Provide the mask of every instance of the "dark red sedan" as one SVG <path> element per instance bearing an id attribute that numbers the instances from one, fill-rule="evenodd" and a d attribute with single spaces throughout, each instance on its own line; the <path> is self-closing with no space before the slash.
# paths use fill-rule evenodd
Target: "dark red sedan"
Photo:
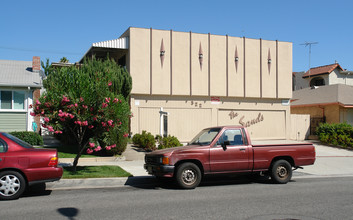
<path id="1" fill-rule="evenodd" d="M 62 176 L 63 172 L 62 168 L 57 166 L 58 164 L 58 155 L 56 149 L 41 149 L 35 148 L 27 143 L 9 134 L 0 132 L 0 199 L 5 200 L 18 199 L 28 186 L 39 183 L 55 181 L 59 180 Z"/>

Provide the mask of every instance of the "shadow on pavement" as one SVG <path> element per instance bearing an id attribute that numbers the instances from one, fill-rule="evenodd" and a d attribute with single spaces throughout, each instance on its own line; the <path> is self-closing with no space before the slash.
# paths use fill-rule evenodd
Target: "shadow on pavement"
<path id="1" fill-rule="evenodd" d="M 211 187 L 216 186 L 235 185 L 239 185 L 256 183 L 265 184 L 273 184 L 268 176 L 264 176 L 242 175 L 231 175 L 233 176 L 225 175 L 213 175 L 211 176 L 205 176 L 202 181 L 198 187 Z M 135 188 L 146 189 L 165 189 L 178 190 L 180 189 L 173 178 L 156 178 L 152 176 L 142 176 L 140 177 L 129 177 L 125 183 L 126 186 L 130 186 Z"/>
<path id="2" fill-rule="evenodd" d="M 34 197 L 43 196 L 47 196 L 51 194 L 52 190 L 46 190 L 46 184 L 44 183 L 39 183 L 41 184 L 36 184 L 28 187 L 24 193 L 21 197 Z"/>

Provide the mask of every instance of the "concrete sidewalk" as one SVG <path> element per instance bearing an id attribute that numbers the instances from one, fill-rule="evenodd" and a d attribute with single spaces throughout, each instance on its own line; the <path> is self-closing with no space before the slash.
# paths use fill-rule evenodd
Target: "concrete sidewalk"
<path id="1" fill-rule="evenodd" d="M 98 188 L 115 187 L 136 186 L 154 183 L 155 179 L 146 172 L 143 167 L 145 153 L 138 148 L 129 145 L 121 158 L 110 157 L 106 158 L 81 158 L 78 164 L 83 166 L 90 165 L 98 166 L 99 165 L 114 165 L 119 166 L 133 175 L 133 177 L 125 178 L 103 178 L 81 179 L 64 179 L 51 183 L 47 183 L 47 189 L 52 190 L 78 189 L 81 188 Z M 353 151 L 322 145 L 315 142 L 316 154 L 317 158 L 315 164 L 311 166 L 304 166 L 303 170 L 300 169 L 293 172 L 293 179 L 300 178 L 325 177 L 327 178 L 331 176 L 353 176 Z M 65 165 L 72 163 L 72 159 L 59 159 L 59 162 Z"/>

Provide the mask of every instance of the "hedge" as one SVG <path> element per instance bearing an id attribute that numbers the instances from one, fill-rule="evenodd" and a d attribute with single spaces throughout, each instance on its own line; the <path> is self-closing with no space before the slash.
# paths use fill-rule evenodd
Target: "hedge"
<path id="1" fill-rule="evenodd" d="M 317 134 L 319 138 L 319 140 L 323 143 L 342 146 L 345 147 L 353 147 L 353 127 L 350 125 L 346 123 L 335 123 L 331 124 L 325 123 L 324 124 L 320 124 L 318 128 L 317 129 Z"/>
<path id="2" fill-rule="evenodd" d="M 8 133 L 32 145 L 39 145 L 39 146 L 43 145 L 43 140 L 42 136 L 41 136 L 37 133 L 29 131 L 22 131 L 18 132 L 17 131 L 13 132 L 10 132 Z"/>

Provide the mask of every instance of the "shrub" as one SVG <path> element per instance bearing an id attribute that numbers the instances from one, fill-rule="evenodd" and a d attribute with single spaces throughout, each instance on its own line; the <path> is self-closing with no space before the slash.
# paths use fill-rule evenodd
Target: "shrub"
<path id="1" fill-rule="evenodd" d="M 159 135 L 157 135 L 156 137 L 157 141 L 158 139 L 159 145 L 158 149 L 173 148 L 172 147 L 182 146 L 182 145 L 176 137 L 169 135 L 167 137 L 163 137 L 163 138 Z"/>
<path id="2" fill-rule="evenodd" d="M 32 145 L 43 145 L 43 139 L 38 133 L 27 131 L 22 131 L 20 132 L 12 132 L 8 133 Z"/>
<path id="3" fill-rule="evenodd" d="M 151 151 L 156 150 L 156 141 L 151 133 L 144 130 L 143 129 L 142 134 L 135 134 L 132 139 L 133 143 L 137 145 L 141 148 L 142 148 L 147 151 Z"/>
<path id="4" fill-rule="evenodd" d="M 346 147 L 353 147 L 353 130 L 352 126 L 346 123 L 338 123 L 340 124 L 335 123 L 331 124 L 325 123 L 324 124 L 320 124 L 320 125 L 317 129 L 317 133 L 320 141 L 324 143 L 335 145 L 338 145 Z"/>

